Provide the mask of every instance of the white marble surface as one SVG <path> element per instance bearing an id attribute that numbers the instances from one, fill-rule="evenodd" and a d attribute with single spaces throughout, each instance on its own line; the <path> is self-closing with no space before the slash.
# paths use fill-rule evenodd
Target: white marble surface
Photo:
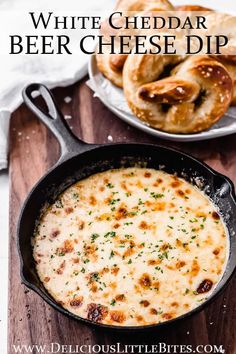
<path id="1" fill-rule="evenodd" d="M 1 200 L 0 217 L 0 235 L 1 239 L 0 254 L 1 283 L 0 300 L 0 354 L 7 354 L 7 327 L 8 293 L 8 232 L 9 208 L 9 190 L 8 175 L 6 171 L 0 172 L 0 196 Z"/>

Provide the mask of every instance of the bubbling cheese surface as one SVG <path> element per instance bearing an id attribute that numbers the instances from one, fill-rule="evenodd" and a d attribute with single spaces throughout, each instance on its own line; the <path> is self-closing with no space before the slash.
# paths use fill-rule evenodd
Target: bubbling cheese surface
<path id="1" fill-rule="evenodd" d="M 186 313 L 195 308 L 209 297 L 222 276 L 228 255 L 228 237 L 221 218 L 212 202 L 198 189 L 182 179 L 158 170 L 143 168 L 125 168 L 98 173 L 78 182 L 67 189 L 41 217 L 33 238 L 33 252 L 38 274 L 48 292 L 61 306 L 74 314 L 92 321 L 110 325 L 125 326 L 137 326 L 154 324 L 170 320 Z"/>

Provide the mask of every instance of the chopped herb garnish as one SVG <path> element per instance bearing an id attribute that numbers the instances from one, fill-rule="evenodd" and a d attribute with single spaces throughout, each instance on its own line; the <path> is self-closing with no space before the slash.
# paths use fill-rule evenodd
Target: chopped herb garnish
<path id="1" fill-rule="evenodd" d="M 56 208 L 63 208 L 63 204 L 61 200 L 62 199 L 57 199 L 59 200 L 56 200 L 55 204 Z"/>
<path id="2" fill-rule="evenodd" d="M 100 279 L 99 273 L 93 273 L 90 279 L 92 280 L 90 281 L 99 281 Z"/>
<path id="3" fill-rule="evenodd" d="M 194 219 L 190 219 L 189 222 L 192 223 L 199 221 L 195 218 Z"/>
<path id="4" fill-rule="evenodd" d="M 99 237 L 99 234 L 95 233 L 94 232 L 91 236 L 91 243 L 94 243 L 97 238 Z"/>
<path id="5" fill-rule="evenodd" d="M 79 194 L 77 192 L 73 192 L 72 194 L 72 198 L 77 200 L 78 202 L 79 198 Z"/>
<path id="6" fill-rule="evenodd" d="M 138 212 L 130 212 L 130 215 L 134 216 L 138 214 Z"/>
<path id="7" fill-rule="evenodd" d="M 119 197 L 118 199 L 114 199 L 110 200 L 109 205 L 113 205 L 118 202 L 120 201 Z"/>
<path id="8" fill-rule="evenodd" d="M 113 250 L 110 252 L 109 260 L 110 259 L 113 257 L 114 257 L 115 254 Z"/>
<path id="9" fill-rule="evenodd" d="M 143 205 L 144 203 L 141 198 L 139 198 L 138 203 L 138 205 Z"/>
<path id="10" fill-rule="evenodd" d="M 168 258 L 168 254 L 166 250 L 164 253 L 163 251 L 163 255 L 167 260 Z"/>
<path id="11" fill-rule="evenodd" d="M 161 267 L 157 266 L 156 265 L 155 269 L 161 272 L 162 274 L 163 272 L 163 271 Z"/>
<path id="12" fill-rule="evenodd" d="M 114 231 L 110 231 L 112 232 L 107 232 L 104 236 L 105 238 L 109 237 L 113 237 L 112 238 L 116 236 L 116 232 Z"/>
<path id="13" fill-rule="evenodd" d="M 157 193 L 153 192 L 150 193 L 151 197 L 152 197 L 156 199 L 164 197 L 164 194 Z"/>

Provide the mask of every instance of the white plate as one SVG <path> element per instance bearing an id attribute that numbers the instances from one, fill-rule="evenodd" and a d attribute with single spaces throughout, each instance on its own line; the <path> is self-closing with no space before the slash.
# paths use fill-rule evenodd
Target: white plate
<path id="1" fill-rule="evenodd" d="M 133 126 L 145 132 L 154 136 L 168 140 L 181 142 L 198 141 L 211 139 L 236 133 L 236 108 L 230 108 L 225 116 L 221 118 L 219 122 L 206 131 L 194 134 L 173 134 L 164 132 L 153 128 L 133 115 L 126 102 L 122 89 L 120 89 L 115 86 L 100 73 L 97 67 L 95 56 L 91 55 L 89 63 L 89 75 L 90 79 L 88 83 L 89 86 L 106 106 L 116 115 L 124 121 Z"/>

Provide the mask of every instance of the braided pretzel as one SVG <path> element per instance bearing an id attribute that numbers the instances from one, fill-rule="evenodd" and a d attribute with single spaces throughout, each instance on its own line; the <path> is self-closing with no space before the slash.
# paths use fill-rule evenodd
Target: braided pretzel
<path id="1" fill-rule="evenodd" d="M 139 118 L 149 124 L 153 127 L 167 132 L 176 133 L 195 133 L 208 129 L 221 118 L 228 108 L 231 100 L 232 90 L 232 81 L 224 66 L 216 60 L 208 56 L 192 56 L 181 63 L 172 71 L 169 77 L 159 80 L 166 67 L 176 61 L 181 61 L 181 58 L 177 56 L 159 55 L 138 55 L 131 54 L 128 58 L 125 64 L 123 73 L 124 81 L 124 92 L 129 105 L 134 114 Z"/>
<path id="2" fill-rule="evenodd" d="M 101 54 L 96 54 L 96 59 L 98 68 L 103 74 L 107 78 L 114 84 L 119 87 L 123 88 L 123 79 L 122 75 L 123 67 L 128 55 L 122 54 L 110 54 L 107 49 L 107 53 Z M 127 12 L 132 11 L 132 15 L 138 15 L 139 12 L 143 11 L 147 12 L 154 11 L 170 11 L 174 9 L 174 8 L 168 0 L 121 0 L 117 2 L 116 11 L 120 11 Z M 102 33 L 108 36 L 114 34 L 107 22 L 108 21 L 104 21 L 102 25 Z M 117 31 L 114 33 L 117 34 Z"/>

